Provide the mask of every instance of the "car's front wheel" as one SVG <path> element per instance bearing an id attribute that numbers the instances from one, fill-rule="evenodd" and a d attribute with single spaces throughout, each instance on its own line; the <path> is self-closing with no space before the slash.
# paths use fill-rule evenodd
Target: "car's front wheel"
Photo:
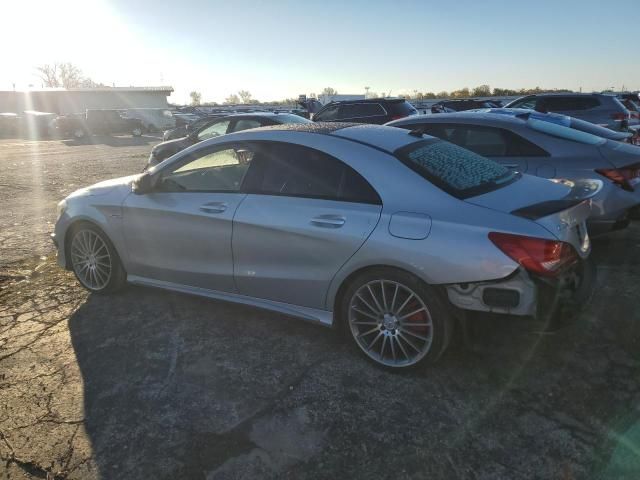
<path id="1" fill-rule="evenodd" d="M 342 298 L 341 307 L 341 317 L 348 333 L 362 352 L 371 360 L 382 366 L 396 369 L 416 366 L 421 363 L 431 363 L 436 361 L 448 346 L 453 326 L 453 320 L 451 314 L 436 291 L 414 276 L 406 272 L 390 268 L 378 268 L 364 273 L 358 277 L 350 284 Z"/>
<path id="2" fill-rule="evenodd" d="M 116 251 L 112 244 L 104 232 L 95 225 L 87 223 L 82 223 L 73 228 L 70 233 L 70 240 L 68 252 L 70 256 L 72 268 L 79 282 L 88 290 L 95 293 L 105 293 L 114 291 L 122 287 L 126 280 L 126 274 Z"/>
<path id="3" fill-rule="evenodd" d="M 132 136 L 136 137 L 140 137 L 142 134 L 142 128 L 134 128 L 132 131 Z"/>

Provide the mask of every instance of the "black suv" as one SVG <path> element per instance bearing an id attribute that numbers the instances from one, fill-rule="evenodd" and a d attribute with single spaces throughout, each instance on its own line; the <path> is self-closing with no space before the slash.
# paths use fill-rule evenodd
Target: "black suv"
<path id="1" fill-rule="evenodd" d="M 463 99 L 461 100 L 449 100 L 441 101 L 432 105 L 431 108 L 432 113 L 448 113 L 471 110 L 471 109 L 494 108 L 499 108 L 502 106 L 500 102 L 496 100 Z"/>
<path id="2" fill-rule="evenodd" d="M 351 122 L 373 124 L 382 124 L 411 115 L 419 113 L 411 104 L 404 99 L 388 98 L 379 98 L 381 99 L 351 100 L 330 102 L 312 116 L 312 120 L 318 122 Z"/>

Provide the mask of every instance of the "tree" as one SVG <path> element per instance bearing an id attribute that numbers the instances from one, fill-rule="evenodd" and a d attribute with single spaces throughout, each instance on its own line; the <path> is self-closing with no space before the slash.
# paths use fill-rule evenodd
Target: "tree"
<path id="1" fill-rule="evenodd" d="M 489 85 L 481 85 L 479 86 L 474 88 L 472 94 L 472 96 L 482 97 L 486 97 L 491 96 L 491 89 Z"/>
<path id="2" fill-rule="evenodd" d="M 45 87 L 51 87 L 55 88 L 59 87 L 68 88 L 93 88 L 104 85 L 95 82 L 89 78 L 83 76 L 80 68 L 69 62 L 59 63 L 47 64 L 37 67 L 38 75 L 41 79 Z"/>
<path id="3" fill-rule="evenodd" d="M 239 98 L 240 96 L 241 103 L 246 104 L 253 103 L 252 96 L 250 92 L 245 90 L 240 90 L 238 93 Z"/>
<path id="4" fill-rule="evenodd" d="M 225 99 L 224 104 L 230 105 L 235 104 L 239 104 L 240 102 L 239 96 L 235 94 L 231 94 Z"/>
<path id="5" fill-rule="evenodd" d="M 470 96 L 470 94 L 469 90 L 466 86 L 465 88 L 451 92 L 451 97 L 456 98 L 466 98 Z"/>
<path id="6" fill-rule="evenodd" d="M 447 98 L 449 97 L 449 93 L 446 91 L 442 91 L 438 93 L 437 93 L 436 97 L 439 98 Z"/>
<path id="7" fill-rule="evenodd" d="M 333 96 L 338 94 L 337 90 L 336 90 L 331 87 L 327 87 L 323 89 L 322 94 L 323 95 L 329 96 Z"/>
<path id="8" fill-rule="evenodd" d="M 191 106 L 199 106 L 201 103 L 201 93 L 197 91 L 191 91 L 189 95 L 191 99 Z"/>

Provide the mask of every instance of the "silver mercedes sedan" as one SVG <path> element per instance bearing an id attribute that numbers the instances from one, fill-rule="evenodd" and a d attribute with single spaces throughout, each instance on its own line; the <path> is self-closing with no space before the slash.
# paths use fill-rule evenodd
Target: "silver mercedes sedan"
<path id="1" fill-rule="evenodd" d="M 448 345 L 455 320 L 464 312 L 487 311 L 525 316 L 553 315 L 560 307 L 571 308 L 585 299 L 591 289 L 590 242 L 584 224 L 590 212 L 590 198 L 598 189 L 598 182 L 566 185 L 514 172 L 493 161 L 442 140 L 392 127 L 335 123 L 265 127 L 222 136 L 194 145 L 141 175 L 106 181 L 75 192 L 60 203 L 54 237 L 60 266 L 73 270 L 80 283 L 93 293 L 113 292 L 127 282 L 261 307 L 330 326 L 341 326 L 368 358 L 386 367 L 401 368 L 437 360 Z"/>

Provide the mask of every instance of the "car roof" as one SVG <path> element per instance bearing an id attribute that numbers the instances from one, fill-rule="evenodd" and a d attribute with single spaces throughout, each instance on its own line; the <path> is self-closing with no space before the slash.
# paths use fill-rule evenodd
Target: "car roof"
<path id="1" fill-rule="evenodd" d="M 416 123 L 445 123 L 449 120 L 473 120 L 494 125 L 505 125 L 523 124 L 526 119 L 520 118 L 517 114 L 525 114 L 538 113 L 531 110 L 521 109 L 508 109 L 511 110 L 518 110 L 521 112 L 508 113 L 504 114 L 492 113 L 488 110 L 504 110 L 502 109 L 483 109 L 483 111 L 469 111 L 445 113 L 434 115 L 415 115 L 390 122 L 386 125 L 393 126 L 409 125 Z"/>
<path id="2" fill-rule="evenodd" d="M 376 98 L 364 99 L 342 100 L 338 100 L 332 101 L 325 105 L 334 105 L 354 103 L 382 103 L 380 102 L 387 103 L 398 103 L 408 101 L 404 98 L 392 97 L 387 98 Z"/>
<path id="3" fill-rule="evenodd" d="M 380 125 L 340 122 L 312 122 L 306 123 L 282 124 L 262 127 L 229 134 L 233 136 L 247 136 L 260 132 L 298 132 L 307 134 L 330 135 L 363 144 L 390 153 L 408 144 L 423 139 L 416 137 L 406 130 Z"/>
<path id="4" fill-rule="evenodd" d="M 602 93 L 566 92 L 550 92 L 546 93 L 541 93 L 525 95 L 521 98 L 528 97 L 554 97 L 558 96 L 567 97 L 589 97 L 596 96 L 615 97 L 615 94 Z"/>

